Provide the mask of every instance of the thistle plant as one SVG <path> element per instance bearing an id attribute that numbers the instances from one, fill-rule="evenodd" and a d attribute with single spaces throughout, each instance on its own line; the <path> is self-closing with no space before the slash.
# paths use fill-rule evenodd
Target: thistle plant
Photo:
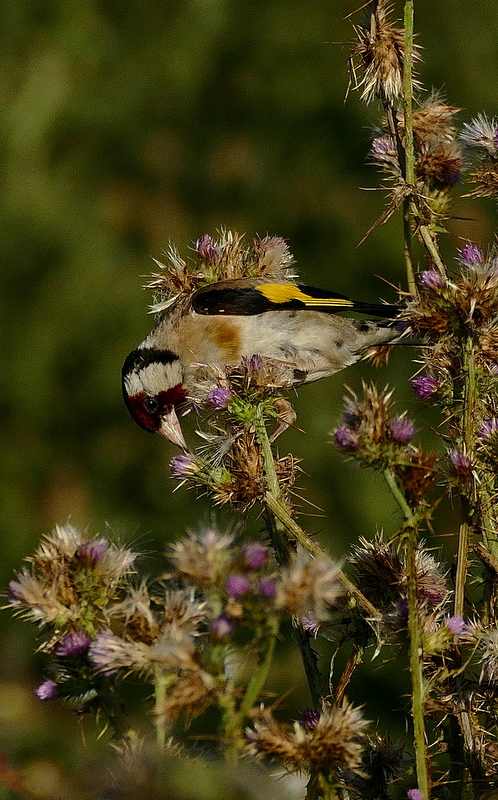
<path id="1" fill-rule="evenodd" d="M 466 179 L 473 185 L 468 197 L 494 197 L 498 192 L 498 120 L 483 114 L 459 127 L 457 109 L 438 92 L 426 96 L 417 75 L 422 53 L 413 40 L 413 1 L 405 0 L 403 26 L 394 20 L 390 2 L 375 0 L 360 11 L 350 57 L 351 85 L 367 103 L 379 103 L 379 119 L 368 158 L 383 174 L 388 206 L 366 235 L 400 210 L 403 228 L 406 289 L 400 289 L 401 318 L 418 346 L 412 388 L 421 403 L 436 408 L 441 421 L 429 450 L 416 439 L 421 422 L 396 407 L 393 390 L 365 382 L 361 393 L 349 392 L 331 434 L 331 444 L 360 467 L 380 472 L 399 507 L 399 527 L 391 538 L 379 530 L 352 540 L 348 553 L 325 552 L 301 524 L 295 498 L 300 458 L 278 452 L 287 428 L 297 421 L 289 397 L 292 368 L 257 354 L 225 369 L 205 364 L 188 402 L 198 421 L 200 444 L 170 460 L 175 489 L 205 494 L 240 520 L 253 508 L 261 521 L 260 539 L 242 539 L 235 524 L 230 532 L 207 526 L 169 546 L 167 571 L 152 580 L 139 575 L 140 555 L 99 536 L 92 539 L 70 526 L 59 527 L 42 543 L 27 567 L 11 584 L 9 602 L 14 610 L 37 624 L 49 667 L 35 694 L 42 700 L 65 698 L 82 711 L 98 710 L 122 744 L 135 736 L 122 706 L 120 687 L 129 676 L 138 677 L 152 688 L 151 712 L 159 758 L 178 741 L 186 745 L 185 726 L 209 708 L 218 712 L 213 748 L 235 766 L 242 755 L 277 763 L 285 772 L 306 774 L 308 799 L 407 797 L 411 800 L 490 797 L 497 791 L 498 534 L 496 470 L 498 463 L 498 254 L 494 248 L 465 240 L 446 265 L 439 250 L 456 187 Z M 240 235 L 223 229 L 216 238 L 206 234 L 196 240 L 190 260 L 171 247 L 147 286 L 155 293 L 151 311 L 161 313 L 179 298 L 218 280 L 254 276 L 277 280 L 294 277 L 294 260 L 285 241 L 278 237 L 255 238 L 250 244 Z M 395 655 L 406 662 L 410 675 L 407 742 L 397 742 L 369 721 L 369 709 L 355 706 L 351 681 L 368 657 L 386 664 Z M 293 724 L 281 718 L 278 703 L 268 705 L 268 675 L 290 619 L 309 688 L 309 707 L 296 713 Z M 443 564 L 437 548 L 437 508 L 449 498 L 459 506 L 460 519 L 451 550 L 452 563 Z M 330 666 L 321 670 L 315 649 L 318 638 L 334 645 Z M 379 366 L 385 359 L 385 347 L 369 354 Z M 335 671 L 339 652 L 344 666 Z"/>

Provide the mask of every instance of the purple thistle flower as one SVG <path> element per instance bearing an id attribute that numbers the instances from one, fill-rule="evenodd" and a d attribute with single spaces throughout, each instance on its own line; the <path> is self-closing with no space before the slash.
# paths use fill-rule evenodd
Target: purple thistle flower
<path id="1" fill-rule="evenodd" d="M 170 466 L 173 477 L 179 480 L 182 480 L 194 474 L 197 470 L 197 465 L 195 460 L 190 456 L 182 454 L 173 457 L 170 462 Z"/>
<path id="2" fill-rule="evenodd" d="M 421 286 L 425 288 L 432 289 L 443 289 L 446 285 L 446 281 L 444 277 L 441 273 L 436 270 L 427 270 L 422 272 L 418 275 L 418 279 Z"/>
<path id="3" fill-rule="evenodd" d="M 409 789 L 407 792 L 407 796 L 408 800 L 424 800 L 424 796 L 421 790 L 417 788 L 413 789 Z"/>
<path id="4" fill-rule="evenodd" d="M 232 574 L 226 579 L 225 586 L 226 592 L 235 599 L 239 599 L 249 592 L 251 588 L 251 585 L 248 578 L 242 574 Z"/>
<path id="5" fill-rule="evenodd" d="M 462 476 L 468 475 L 472 467 L 472 463 L 469 457 L 461 451 L 456 449 L 452 449 L 448 451 L 448 457 L 452 468 L 455 473 Z"/>
<path id="6" fill-rule="evenodd" d="M 210 628 L 210 632 L 213 639 L 220 641 L 229 637 L 233 630 L 234 626 L 233 621 L 226 615 L 222 614 L 211 622 Z"/>
<path id="7" fill-rule="evenodd" d="M 391 432 L 392 438 L 396 441 L 402 444 L 408 443 L 412 438 L 415 432 L 414 425 L 411 420 L 403 416 L 397 417 L 391 419 L 388 424 Z"/>
<path id="8" fill-rule="evenodd" d="M 275 596 L 276 592 L 276 584 L 274 580 L 270 579 L 266 579 L 259 583 L 258 592 L 262 598 L 269 599 Z"/>
<path id="9" fill-rule="evenodd" d="M 101 538 L 82 543 L 78 548 L 76 552 L 77 556 L 83 561 L 87 562 L 91 566 L 95 565 L 102 557 L 109 545 L 108 539 Z"/>
<path id="10" fill-rule="evenodd" d="M 37 686 L 34 693 L 37 698 L 44 701 L 48 701 L 53 700 L 57 697 L 58 691 L 58 687 L 56 682 L 48 678 Z"/>
<path id="11" fill-rule="evenodd" d="M 197 254 L 203 258 L 209 261 L 213 260 L 217 254 L 217 250 L 210 235 L 205 234 L 197 238 L 195 244 L 194 249 Z"/>
<path id="12" fill-rule="evenodd" d="M 225 409 L 229 404 L 232 397 L 232 394 L 229 388 L 223 387 L 216 387 L 209 392 L 207 396 L 207 400 L 215 409 L 220 410 Z"/>
<path id="13" fill-rule="evenodd" d="M 258 569 L 266 562 L 267 556 L 267 549 L 261 542 L 249 542 L 242 549 L 242 554 L 245 564 L 252 569 Z"/>
<path id="14" fill-rule="evenodd" d="M 408 616 L 408 602 L 407 598 L 399 598 L 396 609 L 398 616 L 407 620 Z"/>
<path id="15" fill-rule="evenodd" d="M 343 449 L 348 450 L 355 450 L 358 446 L 358 433 L 347 425 L 343 424 L 334 431 L 334 439 L 336 444 Z"/>
<path id="16" fill-rule="evenodd" d="M 437 382 L 433 377 L 421 375 L 412 380 L 411 385 L 416 394 L 422 399 L 426 400 L 431 398 L 437 390 L 438 386 Z"/>
<path id="17" fill-rule="evenodd" d="M 64 637 L 56 649 L 56 655 L 63 657 L 72 657 L 85 654 L 88 650 L 91 643 L 91 639 L 85 631 L 80 631 L 69 634 Z"/>
<path id="18" fill-rule="evenodd" d="M 444 624 L 450 633 L 456 636 L 460 636 L 462 635 L 469 634 L 471 631 L 470 625 L 466 624 L 464 618 L 461 616 L 452 616 L 444 620 Z"/>
<path id="19" fill-rule="evenodd" d="M 493 438 L 498 434 L 498 418 L 491 418 L 483 421 L 483 424 L 481 428 L 478 433 L 479 438 L 486 440 Z"/>
<path id="20" fill-rule="evenodd" d="M 250 373 L 256 374 L 262 369 L 263 363 L 262 357 L 258 354 L 253 354 L 249 360 L 248 369 Z"/>
<path id="21" fill-rule="evenodd" d="M 302 725 L 309 731 L 314 730 L 320 718 L 320 713 L 313 708 L 305 708 L 302 713 Z"/>
<path id="22" fill-rule="evenodd" d="M 484 260 L 484 254 L 482 250 L 476 245 L 472 243 L 468 243 L 467 245 L 458 251 L 461 259 L 463 263 L 467 266 L 473 267 L 479 264 L 482 264 Z"/>

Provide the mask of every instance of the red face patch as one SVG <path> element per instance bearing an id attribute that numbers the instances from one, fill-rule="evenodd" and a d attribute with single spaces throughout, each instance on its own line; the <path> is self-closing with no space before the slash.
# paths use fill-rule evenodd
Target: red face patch
<path id="1" fill-rule="evenodd" d="M 165 415 L 170 408 L 177 408 L 183 405 L 187 397 L 187 392 L 182 384 L 179 384 L 167 390 L 158 392 L 157 396 L 151 397 L 144 392 L 140 392 L 132 396 L 128 396 L 126 400 L 130 413 L 137 424 L 149 432 L 153 433 L 158 431 L 161 423 L 161 417 Z"/>

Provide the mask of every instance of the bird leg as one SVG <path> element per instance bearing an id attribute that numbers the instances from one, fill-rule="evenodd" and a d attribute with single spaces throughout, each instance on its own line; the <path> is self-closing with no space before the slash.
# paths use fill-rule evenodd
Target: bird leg
<path id="1" fill-rule="evenodd" d="M 297 419 L 297 414 L 289 401 L 284 398 L 277 398 L 275 402 L 275 407 L 278 412 L 278 424 L 274 431 L 269 436 L 270 443 L 272 443 L 284 432 L 290 427 L 294 425 Z"/>

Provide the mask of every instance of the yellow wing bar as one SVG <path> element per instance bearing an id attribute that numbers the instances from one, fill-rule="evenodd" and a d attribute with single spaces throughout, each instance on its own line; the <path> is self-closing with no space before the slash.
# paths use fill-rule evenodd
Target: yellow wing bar
<path id="1" fill-rule="evenodd" d="M 298 286 L 291 284 L 267 283 L 269 284 L 261 284 L 256 288 L 271 302 L 277 304 L 283 304 L 296 300 L 301 302 L 306 305 L 343 308 L 356 306 L 354 302 L 348 298 L 339 296 L 319 297 L 314 297 L 303 292 Z"/>

